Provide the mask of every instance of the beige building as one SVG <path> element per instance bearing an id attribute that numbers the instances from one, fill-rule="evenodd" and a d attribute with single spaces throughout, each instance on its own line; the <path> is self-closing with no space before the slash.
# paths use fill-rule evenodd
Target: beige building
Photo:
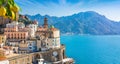
<path id="1" fill-rule="evenodd" d="M 59 48 L 60 46 L 60 38 L 49 38 L 48 41 L 48 48 Z"/>
<path id="2" fill-rule="evenodd" d="M 9 64 L 9 62 L 5 56 L 1 56 L 0 54 L 0 64 Z"/>
<path id="3" fill-rule="evenodd" d="M 43 27 L 37 27 L 37 25 L 38 23 L 34 21 L 33 24 L 31 24 L 26 27 L 24 27 L 24 24 L 19 24 L 20 28 L 18 30 L 18 24 L 20 23 L 16 22 L 15 22 L 7 24 L 7 26 L 4 30 L 4 34 L 6 35 L 7 41 L 12 47 L 2 47 L 5 49 L 2 51 L 0 51 L 0 54 L 4 55 L 6 50 L 10 50 L 9 52 L 12 52 L 8 54 L 8 52 L 7 53 L 6 57 L 9 61 L 9 64 L 39 64 L 37 63 L 42 64 L 40 63 L 45 64 L 45 63 L 48 64 L 73 64 L 73 59 L 69 58 L 66 57 L 65 52 L 65 46 L 60 44 L 60 31 L 56 28 L 54 26 L 48 27 L 47 18 L 45 18 L 44 21 Z"/>
<path id="4" fill-rule="evenodd" d="M 19 29 L 23 29 L 24 28 L 24 24 L 21 23 L 18 23 L 18 22 L 12 22 L 12 23 L 8 23 L 8 24 L 6 24 L 6 28 L 4 28 L 4 34 L 6 35 L 7 39 L 21 39 L 24 40 L 27 39 L 28 36 L 28 32 L 24 30 L 19 30 Z M 20 27 L 20 28 L 19 27 Z M 19 28 L 19 29 L 18 28 Z"/>
<path id="5" fill-rule="evenodd" d="M 37 51 L 37 46 L 36 39 L 28 39 L 28 40 L 20 42 L 19 45 L 18 53 L 21 54 L 32 53 Z"/>
<path id="6" fill-rule="evenodd" d="M 35 33 L 33 29 L 28 27 L 24 27 L 26 28 L 22 28 L 18 30 L 21 31 L 28 32 L 28 37 L 30 38 L 35 36 Z"/>
<path id="7" fill-rule="evenodd" d="M 24 54 L 29 53 L 29 49 L 28 48 L 29 44 L 26 42 L 21 42 L 20 44 L 19 42 L 19 46 L 18 53 L 20 54 Z"/>
<path id="8" fill-rule="evenodd" d="M 4 56 L 11 55 L 13 52 L 12 48 L 7 46 L 2 47 L 4 48 L 0 48 L 0 55 Z"/>
<path id="9" fill-rule="evenodd" d="M 75 64 L 72 62 L 74 62 L 72 58 L 67 58 L 65 54 L 65 49 L 64 45 L 61 45 L 60 48 L 56 48 L 48 50 L 45 52 L 38 52 L 32 53 L 33 55 L 33 61 L 35 64 L 38 60 L 39 62 L 37 63 L 41 63 L 52 64 Z M 40 61 L 41 60 L 43 61 Z"/>
<path id="10" fill-rule="evenodd" d="M 4 32 L 5 36 L 6 34 L 7 39 L 17 39 L 24 40 L 28 38 L 28 32 Z"/>
<path id="11" fill-rule="evenodd" d="M 7 58 L 9 62 L 9 64 L 32 64 L 32 55 L 28 54 L 14 54 L 12 55 L 7 57 Z"/>
<path id="12" fill-rule="evenodd" d="M 37 30 L 38 24 L 35 20 L 33 23 L 34 24 L 30 24 L 26 26 L 31 29 L 31 37 L 35 37 L 35 33 Z"/>
<path id="13" fill-rule="evenodd" d="M 5 45 L 6 41 L 6 35 L 2 34 L 0 34 L 0 47 L 4 47 L 2 46 Z"/>
<path id="14" fill-rule="evenodd" d="M 4 28 L 4 32 L 14 32 L 18 31 L 18 27 L 16 26 L 12 28 Z"/>
<path id="15" fill-rule="evenodd" d="M 36 32 L 35 35 L 37 37 L 41 37 L 42 36 L 47 37 L 48 33 L 48 19 L 46 18 L 44 18 L 44 23 L 42 28 L 42 26 L 38 27 Z"/>
<path id="16" fill-rule="evenodd" d="M 52 38 L 59 38 L 60 36 L 60 31 L 56 28 L 54 26 L 50 26 L 52 27 L 49 29 L 49 37 Z"/>
<path id="17" fill-rule="evenodd" d="M 5 56 L 5 52 L 1 47 L 0 50 L 0 56 Z"/>
<path id="18" fill-rule="evenodd" d="M 48 39 L 49 45 L 48 43 L 49 47 L 50 48 L 59 48 L 60 46 L 60 31 L 53 26 L 52 25 L 50 29 L 49 30 L 49 34 Z"/>

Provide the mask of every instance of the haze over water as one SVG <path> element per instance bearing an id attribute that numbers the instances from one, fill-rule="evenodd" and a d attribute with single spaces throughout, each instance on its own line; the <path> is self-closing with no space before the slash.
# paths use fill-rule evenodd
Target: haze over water
<path id="1" fill-rule="evenodd" d="M 68 57 L 70 57 L 74 58 L 76 63 L 74 64 L 120 64 L 120 36 L 118 35 L 114 36 L 116 35 L 102 36 L 87 36 L 83 35 L 81 36 L 75 35 L 71 35 L 73 36 L 62 36 L 61 38 L 61 42 L 66 45 L 66 52 Z"/>

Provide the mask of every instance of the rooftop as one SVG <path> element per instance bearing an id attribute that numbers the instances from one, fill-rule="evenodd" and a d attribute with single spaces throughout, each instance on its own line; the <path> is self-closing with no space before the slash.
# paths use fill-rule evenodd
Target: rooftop
<path id="1" fill-rule="evenodd" d="M 0 61 L 1 61 L 8 59 L 4 56 L 1 56 L 0 54 Z"/>
<path id="2" fill-rule="evenodd" d="M 59 29 L 55 28 L 50 28 L 51 31 L 57 31 Z"/>
<path id="3" fill-rule="evenodd" d="M 21 54 L 17 54 L 13 53 L 14 54 L 7 55 L 6 58 L 10 58 L 15 57 L 20 55 Z"/>
<path id="4" fill-rule="evenodd" d="M 0 36 L 5 36 L 5 34 L 0 34 Z"/>

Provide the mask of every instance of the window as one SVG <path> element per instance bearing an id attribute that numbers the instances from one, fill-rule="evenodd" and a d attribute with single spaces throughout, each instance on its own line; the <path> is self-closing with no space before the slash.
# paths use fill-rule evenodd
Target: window
<path id="1" fill-rule="evenodd" d="M 8 34 L 8 38 L 10 35 L 11 34 Z"/>
<path id="2" fill-rule="evenodd" d="M 32 46 L 32 44 L 29 45 Z"/>
<path id="3" fill-rule="evenodd" d="M 29 58 L 26 59 L 29 61 Z"/>
<path id="4" fill-rule="evenodd" d="M 32 49 L 32 47 L 29 47 L 29 49 Z"/>
<path id="5" fill-rule="evenodd" d="M 17 64 L 17 61 L 15 61 L 15 64 Z"/>
<path id="6" fill-rule="evenodd" d="M 24 32 L 24 37 L 26 35 Z"/>

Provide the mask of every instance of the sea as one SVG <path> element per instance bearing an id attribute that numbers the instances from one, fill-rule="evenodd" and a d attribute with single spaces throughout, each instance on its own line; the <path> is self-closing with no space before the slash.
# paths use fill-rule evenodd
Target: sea
<path id="1" fill-rule="evenodd" d="M 66 47 L 66 56 L 74 59 L 75 60 L 75 64 L 120 64 L 120 35 L 104 35 L 100 36 L 96 35 L 97 36 L 93 35 L 62 35 L 61 38 L 61 44 L 64 44 Z"/>

